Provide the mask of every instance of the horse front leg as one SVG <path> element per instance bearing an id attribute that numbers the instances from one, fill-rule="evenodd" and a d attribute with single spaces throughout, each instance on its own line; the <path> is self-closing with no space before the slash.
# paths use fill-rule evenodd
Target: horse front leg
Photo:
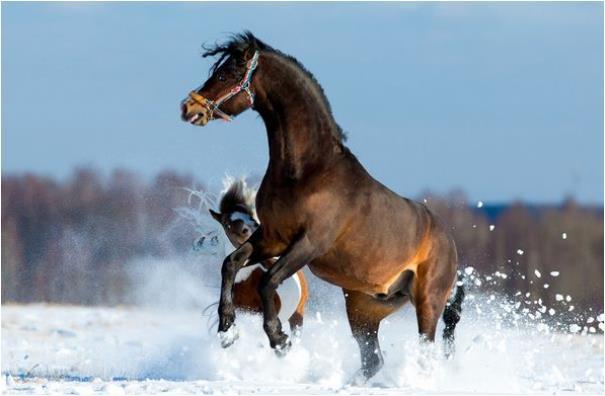
<path id="1" fill-rule="evenodd" d="M 291 245 L 286 253 L 282 255 L 272 268 L 264 275 L 259 287 L 259 291 L 263 304 L 263 328 L 269 339 L 271 347 L 274 348 L 279 357 L 286 354 L 291 345 L 286 334 L 282 330 L 282 324 L 278 317 L 278 313 L 275 304 L 275 299 L 276 290 L 283 281 L 294 274 L 301 269 L 310 261 L 317 256 L 315 247 L 311 243 L 306 235 L 304 235 Z"/>
<path id="2" fill-rule="evenodd" d="M 248 265 L 252 265 L 273 256 L 266 248 L 263 238 L 263 233 L 262 226 L 259 226 L 246 242 L 224 259 L 221 271 L 221 291 L 218 309 L 219 319 L 219 324 L 218 331 L 222 346 L 226 348 L 232 344 L 237 337 L 234 331 L 228 333 L 229 329 L 233 327 L 235 319 L 235 305 L 233 301 L 233 288 L 237 272 L 242 268 Z"/>
<path id="3" fill-rule="evenodd" d="M 219 325 L 218 330 L 223 348 L 230 346 L 237 338 L 234 330 L 228 331 L 234 326 L 235 316 L 235 306 L 233 302 L 233 288 L 236 274 L 246 263 L 254 251 L 253 245 L 249 242 L 246 242 L 224 259 L 221 272 L 222 277 L 221 284 L 221 291 L 218 309 L 219 321 Z"/>

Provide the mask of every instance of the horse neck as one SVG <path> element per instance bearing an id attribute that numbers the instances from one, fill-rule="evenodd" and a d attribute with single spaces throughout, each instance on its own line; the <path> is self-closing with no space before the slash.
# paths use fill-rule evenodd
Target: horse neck
<path id="1" fill-rule="evenodd" d="M 269 143 L 269 172 L 275 172 L 277 176 L 289 179 L 299 179 L 311 167 L 315 168 L 329 162 L 341 149 L 341 144 L 334 131 L 337 126 L 318 85 L 294 62 L 278 54 L 270 53 L 264 55 L 259 62 L 257 81 L 255 109 L 259 112 L 266 126 Z"/>

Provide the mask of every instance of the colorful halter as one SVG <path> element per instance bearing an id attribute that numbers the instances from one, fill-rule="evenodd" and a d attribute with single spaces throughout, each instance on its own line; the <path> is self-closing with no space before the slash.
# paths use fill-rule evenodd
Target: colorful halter
<path id="1" fill-rule="evenodd" d="M 245 74 L 240 83 L 220 98 L 214 101 L 208 99 L 193 90 L 189 95 L 192 100 L 206 108 L 209 112 L 209 118 L 212 119 L 215 113 L 220 117 L 226 121 L 231 121 L 233 117 L 228 115 L 219 108 L 221 105 L 243 90 L 248 96 L 251 107 L 254 103 L 254 93 L 251 91 L 250 86 L 253 73 L 258 64 L 259 52 L 255 51 L 254 55 L 247 64 Z"/>

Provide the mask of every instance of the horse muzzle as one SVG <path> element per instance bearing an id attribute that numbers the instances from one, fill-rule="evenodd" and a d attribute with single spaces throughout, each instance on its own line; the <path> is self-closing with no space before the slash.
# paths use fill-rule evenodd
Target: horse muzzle
<path id="1" fill-rule="evenodd" d="M 191 104 L 187 101 L 181 105 L 181 116 L 182 120 L 196 126 L 205 126 L 209 122 L 210 118 L 209 110 L 199 105 L 195 104 Z"/>

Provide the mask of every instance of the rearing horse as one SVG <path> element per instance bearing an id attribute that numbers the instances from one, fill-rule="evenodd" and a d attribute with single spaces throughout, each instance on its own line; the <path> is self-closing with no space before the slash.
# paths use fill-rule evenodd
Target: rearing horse
<path id="1" fill-rule="evenodd" d="M 290 344 L 277 315 L 274 299 L 277 285 L 307 265 L 316 276 L 343 289 L 350 326 L 361 351 L 361 378 L 366 379 L 374 375 L 383 363 L 377 336 L 381 320 L 409 301 L 415 306 L 419 332 L 423 339 L 434 341 L 437 323 L 442 313 L 445 323 L 444 340 L 452 348 L 454 329 L 458 321 L 463 294 L 461 287 L 452 302 L 447 303 L 457 276 L 457 255 L 454 243 L 444 227 L 424 205 L 399 196 L 373 178 L 343 143 L 343 133 L 333 118 L 328 100 L 314 77 L 294 58 L 272 48 L 246 32 L 221 45 L 208 49 L 204 56 L 220 56 L 211 70 L 212 76 L 182 102 L 182 119 L 194 125 L 203 126 L 217 117 L 228 121 L 250 107 L 258 112 L 266 125 L 270 157 L 268 167 L 257 195 L 256 204 L 261 225 L 244 244 L 225 259 L 222 268 L 222 284 L 219 308 L 219 332 L 227 332 L 235 320 L 232 291 L 236 274 L 242 267 L 273 257 L 281 257 L 265 275 L 259 289 L 263 303 L 263 326 L 272 347 L 279 353 L 285 353 Z"/>

